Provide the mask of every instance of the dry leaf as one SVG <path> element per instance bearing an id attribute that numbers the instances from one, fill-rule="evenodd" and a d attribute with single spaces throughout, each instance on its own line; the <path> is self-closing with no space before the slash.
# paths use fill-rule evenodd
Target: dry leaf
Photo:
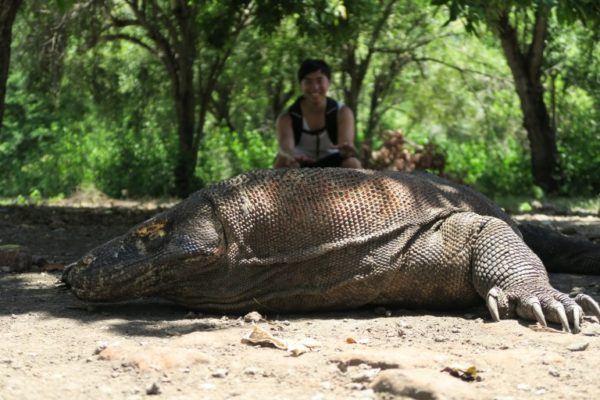
<path id="1" fill-rule="evenodd" d="M 288 346 L 286 342 L 282 340 L 275 337 L 268 332 L 262 329 L 256 325 L 253 325 L 253 330 L 248 334 L 242 338 L 241 342 L 247 344 L 266 346 L 272 346 L 283 350 L 287 350 Z"/>

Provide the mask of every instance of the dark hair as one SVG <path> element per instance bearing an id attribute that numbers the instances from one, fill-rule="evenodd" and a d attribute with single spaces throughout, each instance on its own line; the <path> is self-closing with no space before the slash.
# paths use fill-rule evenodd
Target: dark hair
<path id="1" fill-rule="evenodd" d="M 329 65 L 325 61 L 318 59 L 305 59 L 302 63 L 298 71 L 298 80 L 301 82 L 304 78 L 307 75 L 314 72 L 319 71 L 325 75 L 329 79 L 331 79 L 331 69 Z"/>

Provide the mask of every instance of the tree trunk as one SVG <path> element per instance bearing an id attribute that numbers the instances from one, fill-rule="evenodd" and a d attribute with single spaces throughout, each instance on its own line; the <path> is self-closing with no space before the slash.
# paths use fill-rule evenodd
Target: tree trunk
<path id="1" fill-rule="evenodd" d="M 525 55 L 522 51 L 519 44 L 516 29 L 511 25 L 507 14 L 501 15 L 497 22 L 498 32 L 504 53 L 513 76 L 524 119 L 524 127 L 527 132 L 531 150 L 531 165 L 534 182 L 548 192 L 552 193 L 558 190 L 560 173 L 558 161 L 558 154 L 555 131 L 552 126 L 547 108 L 544 102 L 544 89 L 541 80 L 541 67 L 547 23 L 547 14 L 540 11 L 536 17 L 534 37 L 529 50 Z"/>
<path id="2" fill-rule="evenodd" d="M 12 29 L 16 14 L 23 0 L 0 0 L 0 131 L 2 127 L 5 105 L 5 100 L 10 59 L 12 36 Z"/>
<path id="3" fill-rule="evenodd" d="M 175 170 L 175 185 L 176 195 L 182 198 L 186 197 L 196 189 L 196 185 L 194 179 L 194 174 L 197 160 L 197 151 L 194 146 L 195 118 L 196 99 L 194 94 L 193 75 L 193 61 L 191 58 L 189 66 L 180 64 L 180 74 L 174 91 L 178 130 L 179 145 Z"/>

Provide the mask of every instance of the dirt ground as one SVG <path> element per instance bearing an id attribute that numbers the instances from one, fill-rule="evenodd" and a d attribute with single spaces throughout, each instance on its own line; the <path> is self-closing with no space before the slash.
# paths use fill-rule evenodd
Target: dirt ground
<path id="1" fill-rule="evenodd" d="M 356 311 L 312 314 L 250 316 L 206 315 L 157 301 L 149 301 L 117 305 L 85 305 L 57 285 L 59 271 L 10 273 L 6 268 L 0 274 L 0 399 L 136 399 L 145 398 L 186 399 L 339 399 L 406 398 L 429 399 L 598 399 L 600 394 L 596 370 L 600 356 L 600 324 L 592 319 L 584 321 L 582 334 L 572 335 L 514 320 L 492 323 L 484 306 L 452 313 L 436 313 L 420 310 L 369 308 Z M 87 250 L 123 232 L 156 212 L 156 204 L 117 203 L 118 208 L 86 207 L 74 203 L 59 207 L 0 207 L 0 245 L 15 244 L 27 246 L 45 271 L 75 260 Z M 581 213 L 577 215 L 527 215 L 517 217 L 600 241 L 600 219 L 598 215 Z M 553 284 L 565 293 L 585 292 L 600 300 L 600 277 L 557 274 L 551 277 Z M 251 321 L 289 350 L 259 346 L 241 342 L 254 329 Z"/>

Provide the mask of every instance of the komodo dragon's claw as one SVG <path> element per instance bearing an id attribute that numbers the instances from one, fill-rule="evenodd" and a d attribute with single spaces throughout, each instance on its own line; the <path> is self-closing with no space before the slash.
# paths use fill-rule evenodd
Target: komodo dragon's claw
<path id="1" fill-rule="evenodd" d="M 585 313 L 595 316 L 600 320 L 600 307 L 598 304 L 591 296 L 583 294 L 577 294 L 573 299 L 576 303 L 580 305 Z"/>
<path id="2" fill-rule="evenodd" d="M 573 299 L 562 293 L 550 288 L 540 288 L 530 295 L 516 289 L 504 291 L 498 287 L 492 287 L 486 297 L 486 304 L 494 321 L 499 321 L 503 318 L 509 318 L 516 314 L 522 318 L 536 321 L 543 326 L 547 326 L 547 320 L 556 323 L 560 323 L 563 331 L 568 332 L 579 333 L 581 323 L 584 313 L 600 316 L 600 306 L 588 295 L 579 295 Z"/>

